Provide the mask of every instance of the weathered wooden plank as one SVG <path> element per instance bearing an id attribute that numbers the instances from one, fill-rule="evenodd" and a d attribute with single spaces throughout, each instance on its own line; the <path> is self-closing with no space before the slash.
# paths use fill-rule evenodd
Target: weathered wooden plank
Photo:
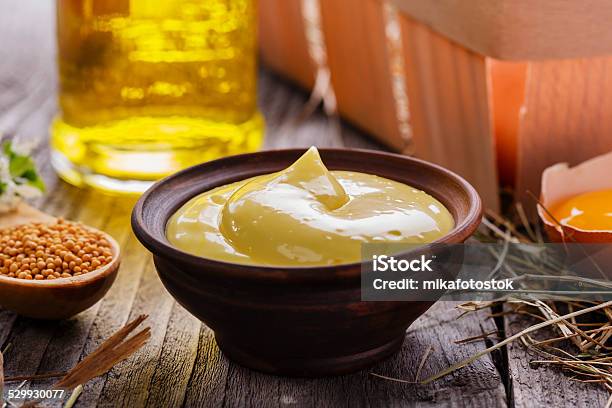
<path id="1" fill-rule="evenodd" d="M 17 319 L 17 316 L 10 312 L 0 309 L 0 348 L 4 348 L 7 343 L 8 345 L 8 339 L 13 325 Z M 45 207 L 50 208 L 59 202 L 52 200 L 45 200 Z M 57 211 L 53 211 L 53 213 L 60 215 L 64 214 L 67 210 L 63 211 L 58 207 Z"/>
<path id="2" fill-rule="evenodd" d="M 4 349 L 8 336 L 9 338 L 10 331 L 16 319 L 16 315 L 14 313 L 4 310 L 0 309 L 0 349 Z"/>
<path id="3" fill-rule="evenodd" d="M 53 334 L 58 327 L 55 322 L 41 321 L 25 318 L 19 318 L 14 322 L 8 342 L 12 345 L 4 356 L 4 364 L 5 376 L 9 377 L 14 375 L 31 374 L 36 373 L 37 369 L 50 341 Z M 16 385 L 11 383 L 8 389 Z M 29 384 L 24 386 L 28 388 Z"/>
<path id="4" fill-rule="evenodd" d="M 106 230 L 118 239 L 119 232 L 125 235 L 124 243 L 122 247 L 123 253 L 122 265 L 115 283 L 107 295 L 102 299 L 101 304 L 85 345 L 81 354 L 81 358 L 93 351 L 107 338 L 128 322 L 132 307 L 135 300 L 144 274 L 145 268 L 149 267 L 149 259 L 144 253 L 140 245 L 127 228 L 129 220 L 129 205 L 124 199 L 117 199 L 114 208 L 113 218 Z M 96 406 L 102 394 L 108 376 L 103 376 L 90 381 L 84 388 L 83 394 L 79 400 L 79 405 L 85 407 Z M 156 317 L 152 316 L 146 323 L 154 322 Z"/>
<path id="5" fill-rule="evenodd" d="M 278 78 L 262 71 L 262 85 L 259 93 L 261 110 L 266 119 L 266 137 L 263 148 L 272 149 L 277 149 L 293 147 L 307 147 L 314 145 L 321 147 L 338 147 L 343 146 L 342 131 L 335 127 L 331 120 L 324 119 L 321 115 L 308 117 L 298 123 L 295 119 L 301 114 L 306 102 L 306 95 L 297 92 L 294 88 L 287 86 L 278 86 Z"/>
<path id="6" fill-rule="evenodd" d="M 53 42 L 53 34 L 46 25 L 54 21 L 49 3 L 30 0 L 11 3 L 0 17 L 0 34 L 7 46 L 0 49 L 0 55 L 6 63 L 0 65 L 0 124 L 23 140 L 32 140 L 37 147 L 37 159 L 52 193 L 40 203 L 48 211 L 102 227 L 121 243 L 124 255 L 121 271 L 114 286 L 98 305 L 73 319 L 58 323 L 44 323 L 18 318 L 6 311 L 0 311 L 0 345 L 9 338 L 19 341 L 7 355 L 7 365 L 12 374 L 27 374 L 69 368 L 134 316 L 142 312 L 150 312 L 154 333 L 151 342 L 132 359 L 118 366 L 109 375 L 89 381 L 76 406 L 84 407 L 129 404 L 135 406 L 266 406 L 460 406 L 493 407 L 506 405 L 504 389 L 492 360 L 487 357 L 429 386 L 397 383 L 373 377 L 367 371 L 347 376 L 319 379 L 293 379 L 270 376 L 248 370 L 229 362 L 216 347 L 212 332 L 170 299 L 154 274 L 149 256 L 134 238 L 129 229 L 129 215 L 133 200 L 108 197 L 70 187 L 58 180 L 49 166 L 46 142 L 46 129 L 55 109 L 52 53 L 42 50 L 36 58 L 18 55 L 31 53 L 33 42 Z M 401 352 L 370 370 L 383 375 L 412 380 L 425 350 L 431 345 L 435 348 L 424 366 L 421 377 L 426 377 L 472 354 L 485 346 L 480 342 L 456 346 L 453 341 L 494 330 L 494 325 L 481 314 L 457 319 L 449 304 L 439 303 L 410 328 Z M 260 91 L 262 110 L 268 122 L 267 148 L 318 145 L 381 148 L 361 133 L 343 124 L 339 132 L 318 112 L 297 125 L 291 121 L 302 109 L 306 96 L 278 80 L 275 75 L 262 71 Z M 530 357 L 516 345 L 509 349 L 512 386 L 516 406 L 602 406 L 606 398 L 597 387 L 573 382 L 554 370 L 532 370 L 526 365 Z M 24 32 L 23 17 L 36 7 L 37 23 Z M 30 387 L 45 387 L 53 382 L 34 382 Z M 47 35 L 35 34 L 38 28 Z"/>
<path id="7" fill-rule="evenodd" d="M 67 370 L 71 368 L 78 362 L 82 346 L 100 304 L 98 304 L 74 318 L 65 321 L 55 322 L 46 322 L 23 318 L 18 319 L 8 341 L 18 347 L 9 349 L 7 360 L 11 364 L 6 366 L 8 375 L 29 375 Z M 74 199 L 49 201 L 47 209 L 53 213 L 71 219 L 82 219 L 94 227 L 103 228 L 109 217 L 95 217 L 97 205 L 103 206 L 108 197 L 98 197 L 93 194 L 86 194 L 80 193 L 86 196 L 81 200 Z M 41 389 L 51 388 L 54 379 L 27 383 L 24 388 Z M 65 197 L 69 198 L 79 190 L 67 186 Z M 32 350 L 28 353 L 23 353 L 23 349 Z M 27 355 L 27 361 L 22 359 L 23 354 Z"/>
<path id="8" fill-rule="evenodd" d="M 442 165 L 460 174 L 474 185 L 488 208 L 495 209 L 499 207 L 499 194 L 496 163 L 487 87 L 488 75 L 485 58 L 461 47 L 433 31 L 424 24 L 402 14 L 400 20 L 404 53 L 404 62 L 414 144 L 414 154 L 419 157 Z"/>
<path id="9" fill-rule="evenodd" d="M 142 271 L 143 265 L 138 266 L 140 261 L 144 264 L 148 258 L 129 231 L 129 212 L 134 200 L 118 199 L 79 190 L 61 183 L 60 187 L 62 191 L 57 191 L 56 196 L 65 197 L 65 200 L 50 200 L 50 212 L 62 214 L 70 218 L 78 219 L 90 225 L 104 229 L 116 238 L 124 250 L 124 261 L 116 282 L 125 281 L 120 286 L 115 285 L 104 300 L 79 316 L 64 322 L 57 323 L 57 328 L 52 327 L 43 333 L 31 336 L 25 335 L 19 336 L 20 342 L 25 342 L 26 346 L 36 351 L 41 350 L 46 354 L 37 356 L 39 363 L 33 358 L 29 365 L 18 362 L 17 366 L 19 375 L 69 370 L 85 355 L 91 351 L 125 322 L 130 309 L 130 288 L 133 299 L 137 288 L 124 280 L 142 275 L 132 272 L 132 276 L 123 271 L 127 268 Z M 103 385 L 105 378 L 93 380 L 86 386 L 94 388 L 80 399 L 85 402 L 84 406 L 96 405 L 98 394 L 95 385 Z M 53 379 L 31 383 L 31 388 L 49 388 L 53 383 Z M 103 327 L 103 334 L 96 336 L 98 325 Z M 107 318 L 110 313 L 114 321 L 109 322 Z M 59 211 L 63 205 L 65 211 Z M 31 322 L 35 327 L 38 322 Z"/>
<path id="10" fill-rule="evenodd" d="M 79 210 L 79 206 L 77 204 L 75 200 L 68 200 L 52 199 L 47 201 L 44 207 L 46 211 L 48 211 L 58 216 L 65 217 L 69 218 L 71 214 L 73 214 Z M 4 357 L 6 357 L 7 361 L 11 353 Z M 70 196 L 68 193 L 68 197 Z"/>
<path id="11" fill-rule="evenodd" d="M 605 391 L 603 387 L 597 384 L 587 384 L 573 381 L 558 369 L 547 366 L 530 367 L 530 361 L 541 359 L 535 352 L 529 350 L 519 342 L 514 342 L 507 347 L 510 382 L 510 392 L 513 397 L 514 407 L 519 408 L 544 407 L 573 407 L 580 408 L 605 407 L 610 394 Z M 506 336 L 509 336 L 537 322 L 511 315 L 505 319 Z"/>
<path id="12" fill-rule="evenodd" d="M 329 119 L 324 116 L 318 111 L 300 121 L 295 120 L 302 112 L 308 98 L 305 94 L 292 85 L 282 81 L 278 76 L 268 70 L 261 70 L 260 75 L 259 100 L 260 108 L 266 120 L 266 137 L 263 148 L 270 149 L 275 149 L 297 147 L 308 147 L 312 145 L 320 147 L 348 147 L 384 150 L 382 144 L 371 138 L 344 121 L 333 118 Z"/>
<path id="13" fill-rule="evenodd" d="M 408 143 L 402 134 L 396 112 L 396 105 L 393 89 L 389 54 L 387 50 L 386 25 L 382 1 L 374 0 L 334 0 L 319 2 L 320 6 L 322 29 L 327 50 L 327 59 L 334 91 L 338 102 L 338 108 L 341 113 L 366 131 L 376 134 L 379 139 L 396 151 L 404 151 Z"/>
<path id="14" fill-rule="evenodd" d="M 59 323 L 42 323 L 19 319 L 11 335 L 21 343 L 29 345 L 30 352 L 17 354 L 9 363 L 8 370 L 15 374 L 37 373 L 68 369 L 136 314 L 150 312 L 154 335 L 152 341 L 131 360 L 117 367 L 108 375 L 88 382 L 77 406 L 114 405 L 155 406 L 168 405 L 207 406 L 244 404 L 265 406 L 307 403 L 313 405 L 376 404 L 381 401 L 403 404 L 419 400 L 419 394 L 411 395 L 401 384 L 381 382 L 366 373 L 322 380 L 287 379 L 259 374 L 232 364 L 223 357 L 214 342 L 211 331 L 203 326 L 170 299 L 155 276 L 147 254 L 134 239 L 129 230 L 129 213 L 133 200 L 106 197 L 76 189 L 58 181 L 48 164 L 48 150 L 40 149 L 37 155 L 43 174 L 53 193 L 43 205 L 47 211 L 103 228 L 117 238 L 122 245 L 124 256 L 121 272 L 109 294 L 95 307 L 73 319 Z M 302 109 L 306 96 L 279 82 L 275 76 L 262 72 L 261 98 L 263 111 L 268 121 L 268 137 L 266 146 L 270 148 L 317 145 L 322 146 L 337 146 L 378 147 L 352 128 L 344 126 L 339 130 L 318 113 L 296 125 L 292 120 Z M 43 96 L 45 92 L 52 92 L 53 86 L 38 88 L 29 85 L 18 89 L 15 99 L 22 99 L 29 90 L 42 89 L 28 100 L 29 109 L 10 109 L 0 114 L 9 130 L 19 136 L 35 134 L 37 146 L 45 139 L 47 126 L 55 108 L 54 95 Z M 26 64 L 25 71 L 34 85 L 39 81 L 53 82 L 44 66 Z M 420 358 L 411 349 L 416 346 L 409 342 L 403 353 L 414 359 Z M 15 319 L 11 313 L 3 312 L 3 322 L 10 326 Z M 31 387 L 46 387 L 52 385 L 52 380 L 34 382 Z M 390 374 L 402 375 L 405 371 L 391 368 Z M 390 392 L 392 399 L 378 399 Z"/>
<path id="15" fill-rule="evenodd" d="M 309 55 L 302 13 L 302 0 L 259 0 L 259 25 L 258 29 L 261 58 L 267 64 L 286 75 L 309 90 L 314 85 L 315 68 Z M 284 18 L 278 18 L 279 14 L 283 14 Z"/>
<path id="16" fill-rule="evenodd" d="M 16 315 L 11 312 L 0 309 L 0 347 L 4 348 L 7 344 L 12 343 L 10 336 L 10 333 L 14 325 L 18 318 Z M 66 216 L 69 212 L 73 210 L 73 202 L 69 200 L 50 199 L 45 201 L 44 209 L 58 216 Z M 5 360 L 9 358 L 10 355 L 5 356 Z M 30 369 L 35 369 L 35 367 L 30 367 Z M 23 367 L 24 370 L 29 367 Z M 28 373 L 32 374 L 33 372 Z"/>
<path id="17" fill-rule="evenodd" d="M 54 330 L 43 334 L 51 337 L 50 338 L 43 355 L 41 356 L 36 373 L 39 374 L 55 372 L 63 372 L 69 370 L 78 363 L 81 350 L 97 313 L 99 305 L 96 305 L 76 317 L 53 324 Z M 51 389 L 57 378 L 52 378 L 38 381 L 33 381 L 29 384 L 29 388 L 34 389 Z M 40 406 L 56 406 L 60 401 L 55 400 L 53 401 L 50 400 L 41 402 Z M 19 374 L 24 374 L 20 367 Z M 64 402 L 68 397 L 70 395 L 65 395 Z"/>
<path id="18" fill-rule="evenodd" d="M 190 407 L 213 406 L 217 407 L 234 404 L 230 397 L 226 398 L 226 385 L 229 379 L 228 375 L 230 364 L 228 360 L 223 356 L 214 341 L 213 332 L 206 326 L 202 324 L 197 350 L 197 355 L 194 366 L 188 385 L 184 401 L 185 407 Z"/>
<path id="19" fill-rule="evenodd" d="M 200 329 L 202 325 L 200 321 L 187 312 L 182 306 L 175 302 L 167 325 L 166 334 L 159 359 L 149 386 L 149 395 L 145 405 L 152 407 L 173 407 L 182 405 L 186 394 L 190 376 L 193 370 L 197 355 Z"/>
<path id="20" fill-rule="evenodd" d="M 31 142 L 46 140 L 46 128 L 49 122 L 49 117 L 55 110 L 54 105 L 56 81 L 55 82 L 54 43 L 54 4 L 50 1 L 37 2 L 26 1 L 22 2 L 10 2 L 2 5 L 3 9 L 0 17 L 2 34 L 2 47 L 0 47 L 0 59 L 3 63 L 0 69 L 0 112 L 4 113 L 0 116 L 0 134 L 17 134 L 20 141 Z M 43 129 L 39 128 L 42 123 Z"/>
<path id="21" fill-rule="evenodd" d="M 609 113 L 612 108 L 612 56 L 577 60 L 533 62 L 529 63 L 525 92 L 525 100 L 520 118 L 518 142 L 516 199 L 521 201 L 534 217 L 536 204 L 531 195 L 539 196 L 542 171 L 547 167 L 560 162 L 567 162 L 573 166 L 593 157 L 609 152 L 612 148 L 612 117 Z"/>
<path id="22" fill-rule="evenodd" d="M 98 403 L 103 406 L 144 406 L 148 397 L 149 387 L 160 356 L 168 322 L 174 301 L 166 292 L 156 275 L 152 261 L 148 258 L 136 297 L 132 305 L 129 321 L 141 314 L 146 314 L 152 317 L 146 324 L 151 326 L 151 337 L 144 347 L 137 352 L 129 359 L 115 366 L 109 373 Z M 172 370 L 172 367 L 164 367 L 168 370 Z"/>
<path id="23" fill-rule="evenodd" d="M 66 321 L 58 321 L 58 329 L 54 333 L 40 362 L 37 373 L 59 372 L 68 371 L 77 364 L 88 339 L 89 333 L 100 308 L 101 301 L 88 310 Z M 114 199 L 109 196 L 99 196 L 90 192 L 85 193 L 86 197 L 82 204 L 81 211 L 73 217 L 93 227 L 105 230 L 111 221 L 112 212 L 104 209 L 111 209 Z M 31 382 L 30 387 L 34 389 L 50 389 L 57 378 Z M 126 233 L 116 236 L 121 246 L 127 239 Z M 45 401 L 52 405 L 58 401 Z M 62 184 L 60 188 L 66 186 Z"/>
<path id="24" fill-rule="evenodd" d="M 372 368 L 353 375 L 316 379 L 301 379 L 277 377 L 263 374 L 229 363 L 222 357 L 209 332 L 205 331 L 201 340 L 193 375 L 187 393 L 186 406 L 218 406 L 221 400 L 230 406 L 264 407 L 286 405 L 327 407 L 344 406 L 427 406 L 480 407 L 506 407 L 505 392 L 496 368 L 490 358 L 483 358 L 470 366 L 427 386 L 399 383 L 370 376 L 369 371 L 395 378 L 413 381 L 425 350 L 431 345 L 435 348 L 427 361 L 421 374 L 421 379 L 433 374 L 464 358 L 468 357 L 483 347 L 482 342 L 456 346 L 455 341 L 495 330 L 494 322 L 484 319 L 484 314 L 472 314 L 457 321 L 458 311 L 453 310 L 454 303 L 440 302 L 409 329 L 401 352 Z M 221 388 L 220 379 L 227 378 Z M 218 372 L 219 365 L 223 368 Z"/>

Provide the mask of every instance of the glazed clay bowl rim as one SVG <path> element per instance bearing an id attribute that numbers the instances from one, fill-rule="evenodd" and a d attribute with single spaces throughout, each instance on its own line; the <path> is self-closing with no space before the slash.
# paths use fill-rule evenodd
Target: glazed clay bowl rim
<path id="1" fill-rule="evenodd" d="M 22 279 L 0 275 L 0 283 L 5 283 L 11 286 L 46 288 L 77 287 L 84 287 L 102 278 L 104 278 L 116 272 L 121 261 L 121 253 L 119 244 L 114 238 L 105 232 L 91 227 L 86 227 L 101 234 L 106 238 L 110 245 L 113 258 L 111 262 L 93 271 L 76 276 L 65 278 L 60 278 L 49 280 L 48 279 L 38 280 L 33 279 L 31 280 Z"/>
<path id="2" fill-rule="evenodd" d="M 171 215 L 189 200 L 197 195 L 219 186 L 270 172 L 263 170 L 259 172 L 253 171 L 239 177 L 232 177 L 231 170 L 233 163 L 238 163 L 261 156 L 262 160 L 267 156 L 295 155 L 296 160 L 308 148 L 294 148 L 292 149 L 274 149 L 225 157 L 190 167 L 162 179 L 151 186 L 140 198 L 133 209 L 131 219 L 133 231 L 142 244 L 155 255 L 171 259 L 194 266 L 193 274 L 216 274 L 226 277 L 233 277 L 247 279 L 256 279 L 285 280 L 289 274 L 294 280 L 329 280 L 341 278 L 355 279 L 360 277 L 361 266 L 367 264 L 367 261 L 321 266 L 275 266 L 232 263 L 194 255 L 183 251 L 171 245 L 165 234 L 167 221 Z M 363 155 L 369 160 L 382 162 L 390 160 L 410 162 L 442 177 L 453 183 L 466 194 L 469 204 L 468 212 L 460 223 L 456 224 L 451 231 L 439 239 L 418 247 L 419 251 L 436 244 L 462 243 L 472 235 L 481 222 L 482 212 L 482 202 L 475 188 L 463 178 L 455 173 L 441 166 L 420 159 L 398 154 L 366 149 L 338 148 L 319 148 L 324 163 L 326 154 Z M 150 199 L 179 180 L 215 168 L 222 169 L 228 172 L 227 181 L 200 189 L 176 205 L 173 211 L 163 221 L 156 217 L 156 222 L 163 222 L 163 235 L 159 237 L 153 232 L 143 216 L 147 204 Z M 425 187 L 416 187 L 432 195 L 439 200 L 453 213 L 453 209 L 446 204 L 449 200 L 435 195 Z M 332 170 L 362 171 L 340 166 L 328 166 Z M 397 255 L 404 255 L 412 250 Z M 392 179 L 394 177 L 383 176 Z"/>

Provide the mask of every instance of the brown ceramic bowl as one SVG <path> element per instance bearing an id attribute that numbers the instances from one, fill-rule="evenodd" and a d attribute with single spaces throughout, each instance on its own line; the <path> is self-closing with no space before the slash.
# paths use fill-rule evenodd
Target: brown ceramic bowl
<path id="1" fill-rule="evenodd" d="M 67 278 L 60 278 L 53 280 L 30 280 L 18 279 L 0 275 L 0 305 L 4 308 L 15 312 L 20 315 L 33 318 L 51 320 L 68 318 L 77 314 L 92 306 L 104 296 L 114 282 L 120 263 L 120 251 L 118 243 L 109 235 L 105 234 L 112 247 L 113 259 L 110 263 L 94 271 L 78 276 Z"/>
<path id="2" fill-rule="evenodd" d="M 188 254 L 173 247 L 165 237 L 167 219 L 182 205 L 197 194 L 228 183 L 286 168 L 304 153 L 303 148 L 261 152 L 224 158 L 189 168 L 155 184 L 140 199 L 132 212 L 132 227 L 137 237 L 153 254 L 158 273 L 164 285 L 179 303 L 214 330 L 217 344 L 228 357 L 245 366 L 269 373 L 300 376 L 314 376 L 338 374 L 359 370 L 392 354 L 401 347 L 407 327 L 429 308 L 434 302 L 361 302 L 360 277 L 361 263 L 319 267 L 279 267 L 251 266 L 221 262 Z M 367 150 L 321 149 L 320 153 L 327 167 L 334 170 L 350 170 L 374 174 L 412 185 L 428 192 L 442 202 L 455 218 L 456 227 L 437 243 L 462 243 L 475 231 L 481 220 L 481 201 L 475 189 L 459 176 L 436 165 L 404 156 Z"/>

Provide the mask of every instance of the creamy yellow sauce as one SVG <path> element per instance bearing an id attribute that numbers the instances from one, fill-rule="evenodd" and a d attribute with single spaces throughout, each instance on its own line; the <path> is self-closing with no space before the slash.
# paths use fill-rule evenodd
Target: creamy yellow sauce
<path id="1" fill-rule="evenodd" d="M 452 216 L 440 202 L 426 193 L 407 185 L 374 175 L 345 171 L 329 171 L 323 163 L 316 148 L 312 147 L 299 159 L 287 169 L 274 173 L 255 177 L 216 188 L 195 197 L 182 206 L 167 222 L 167 236 L 171 244 L 185 252 L 211 259 L 233 263 L 275 266 L 319 266 L 357 262 L 361 260 L 361 245 L 365 243 L 406 243 L 415 244 L 432 242 L 448 233 L 455 226 Z"/>

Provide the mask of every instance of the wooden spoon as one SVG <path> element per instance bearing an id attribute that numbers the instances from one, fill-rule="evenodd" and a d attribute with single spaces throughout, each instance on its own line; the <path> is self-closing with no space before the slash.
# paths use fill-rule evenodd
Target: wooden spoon
<path id="1" fill-rule="evenodd" d="M 0 306 L 24 316 L 42 319 L 59 319 L 71 317 L 90 307 L 102 298 L 110 288 L 116 277 L 120 263 L 120 246 L 110 235 L 90 227 L 91 230 L 102 233 L 110 244 L 113 257 L 112 261 L 98 269 L 81 275 L 68 278 L 60 278 L 52 280 L 26 280 L 0 275 Z M 32 222 L 54 223 L 57 218 L 36 209 L 22 202 L 13 212 L 0 215 L 0 228 L 4 228 Z"/>
<path id="2" fill-rule="evenodd" d="M 14 211 L 6 213 L 0 215 L 0 229 L 15 226 L 32 222 L 39 222 L 50 223 L 55 221 L 58 219 L 23 202 L 21 202 Z"/>

